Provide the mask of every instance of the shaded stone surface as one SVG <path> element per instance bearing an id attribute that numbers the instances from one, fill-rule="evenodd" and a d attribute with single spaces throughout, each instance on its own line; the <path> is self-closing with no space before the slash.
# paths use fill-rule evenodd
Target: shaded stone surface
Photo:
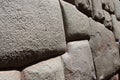
<path id="1" fill-rule="evenodd" d="M 112 15 L 112 20 L 113 26 L 113 30 L 116 40 L 119 41 L 120 39 L 120 23 L 117 19 L 115 15 Z"/>
<path id="2" fill-rule="evenodd" d="M 21 75 L 19 71 L 0 71 L 0 80 L 21 80 Z"/>
<path id="3" fill-rule="evenodd" d="M 88 17 L 80 12 L 75 8 L 76 7 L 72 5 L 63 1 L 61 1 L 61 3 L 63 14 L 64 23 L 66 35 L 66 39 L 67 41 L 71 41 L 85 39 L 89 39 L 89 34 L 88 36 L 89 30 L 89 24 Z"/>
<path id="4" fill-rule="evenodd" d="M 102 0 L 90 0 L 92 1 L 92 5 L 93 11 L 92 10 L 93 16 L 93 18 L 98 21 L 102 22 L 104 18 L 104 16 L 102 8 Z"/>
<path id="5" fill-rule="evenodd" d="M 112 23 L 112 19 L 111 16 L 107 11 L 103 10 L 105 18 L 103 24 L 104 22 L 105 27 L 111 30 L 112 30 L 112 25 L 113 27 Z"/>
<path id="6" fill-rule="evenodd" d="M 114 13 L 115 10 L 114 5 L 114 0 L 102 0 L 103 8 L 110 13 Z"/>
<path id="7" fill-rule="evenodd" d="M 118 0 L 113 0 L 114 1 L 115 13 L 116 16 L 118 18 L 116 19 L 120 21 L 120 1 Z"/>
<path id="8" fill-rule="evenodd" d="M 89 44 L 87 40 L 83 40 L 85 41 L 79 41 L 69 42 L 67 46 L 68 46 L 68 48 L 67 52 L 63 55 L 62 56 L 63 59 L 65 64 L 65 80 L 94 80 L 96 78 L 95 75 L 93 61 L 92 55 Z"/>
<path id="9" fill-rule="evenodd" d="M 120 62 L 119 51 L 115 41 L 113 33 L 104 27 L 105 26 L 101 24 L 92 20 L 93 19 L 88 20 L 90 21 L 91 27 L 91 35 L 89 43 L 90 42 L 91 49 L 92 51 L 95 64 L 96 71 L 97 75 L 97 80 L 106 80 L 108 79 L 115 73 L 120 69 Z"/>
<path id="10" fill-rule="evenodd" d="M 92 5 L 91 0 L 75 0 L 75 4 L 76 6 L 80 11 L 88 16 L 92 16 L 91 12 L 92 10 Z"/>
<path id="11" fill-rule="evenodd" d="M 62 16 L 60 7 L 59 0 L 3 0 L 5 1 L 0 1 L 0 68 L 20 67 L 26 65 L 27 65 L 33 62 L 38 61 L 59 55 L 63 53 L 64 53 L 66 45 L 65 40 L 64 30 L 63 25 Z"/>
<path id="12" fill-rule="evenodd" d="M 61 59 L 61 57 L 56 57 L 58 58 L 49 59 L 49 60 L 38 63 L 27 68 L 22 71 L 22 80 L 65 80 L 64 77 L 64 68 L 63 63 Z"/>

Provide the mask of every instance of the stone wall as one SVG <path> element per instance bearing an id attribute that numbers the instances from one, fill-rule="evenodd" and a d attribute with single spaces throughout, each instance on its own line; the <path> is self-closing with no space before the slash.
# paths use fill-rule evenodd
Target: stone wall
<path id="1" fill-rule="evenodd" d="M 119 48 L 120 38 L 120 0 L 64 0 L 66 1 L 60 0 L 1 0 L 0 3 L 0 80 L 119 80 L 120 62 Z"/>

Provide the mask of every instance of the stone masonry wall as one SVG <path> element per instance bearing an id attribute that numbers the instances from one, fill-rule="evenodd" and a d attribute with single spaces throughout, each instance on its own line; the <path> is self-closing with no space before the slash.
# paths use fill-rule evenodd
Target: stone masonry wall
<path id="1" fill-rule="evenodd" d="M 0 0 L 0 80 L 119 80 L 120 76 L 120 47 L 120 1 L 118 0 Z"/>

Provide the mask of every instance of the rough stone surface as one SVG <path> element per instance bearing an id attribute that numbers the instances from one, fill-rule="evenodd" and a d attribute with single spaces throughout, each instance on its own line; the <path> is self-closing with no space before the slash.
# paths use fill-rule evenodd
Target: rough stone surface
<path id="1" fill-rule="evenodd" d="M 112 25 L 113 27 L 112 23 L 112 19 L 111 16 L 108 12 L 104 10 L 105 20 L 104 18 L 104 23 L 105 27 L 112 30 Z"/>
<path id="2" fill-rule="evenodd" d="M 120 21 L 120 1 L 118 0 L 112 0 L 114 1 L 115 13 L 116 16 L 119 21 Z"/>
<path id="3" fill-rule="evenodd" d="M 60 54 L 64 53 L 65 49 L 65 38 L 63 24 L 61 11 L 60 7 L 59 0 L 3 0 L 1 1 L 0 2 L 0 68 L 20 67 L 31 63 L 37 61 L 50 58 Z"/>
<path id="4" fill-rule="evenodd" d="M 0 71 L 0 80 L 21 80 L 21 75 L 19 71 Z"/>
<path id="5" fill-rule="evenodd" d="M 75 6 L 72 5 L 68 3 L 61 1 L 63 14 L 64 23 L 66 35 L 66 39 L 67 41 L 71 41 L 83 39 L 88 39 L 89 37 L 88 32 L 89 34 L 89 22 L 88 17 L 83 14 L 76 9 Z"/>
<path id="6" fill-rule="evenodd" d="M 119 74 L 115 75 L 109 80 L 119 80 L 118 75 Z"/>
<path id="7" fill-rule="evenodd" d="M 102 0 L 103 8 L 110 13 L 114 13 L 115 10 L 114 5 L 114 0 Z"/>
<path id="8" fill-rule="evenodd" d="M 58 58 L 55 58 L 45 61 L 39 63 L 29 67 L 22 71 L 22 80 L 64 80 L 64 68 L 63 63 L 61 59 L 61 57 L 56 57 Z"/>
<path id="9" fill-rule="evenodd" d="M 112 15 L 113 28 L 113 31 L 115 35 L 115 37 L 117 41 L 120 40 L 120 21 L 119 23 L 115 15 Z"/>
<path id="10" fill-rule="evenodd" d="M 98 21 L 102 21 L 104 18 L 104 14 L 102 8 L 102 0 L 91 0 L 92 4 L 93 12 L 92 10 L 93 14 L 93 18 Z"/>
<path id="11" fill-rule="evenodd" d="M 115 73 L 120 69 L 120 62 L 119 51 L 116 43 L 114 37 L 113 33 L 104 27 L 105 26 L 101 24 L 92 20 L 93 19 L 90 19 L 91 29 L 91 33 L 90 42 L 89 40 L 91 48 L 93 55 L 95 66 L 96 68 L 97 80 L 105 80 L 109 79 L 109 77 Z"/>
<path id="12" fill-rule="evenodd" d="M 78 9 L 85 14 L 89 16 L 91 16 L 92 6 L 91 0 L 75 0 L 75 4 Z"/>
<path id="13" fill-rule="evenodd" d="M 89 44 L 87 40 L 83 40 L 85 41 L 79 41 L 69 42 L 67 46 L 68 46 L 68 48 L 67 52 L 63 55 L 62 56 L 63 59 L 65 64 L 65 80 L 93 80 L 97 77 L 95 77 L 94 68 L 92 55 Z"/>

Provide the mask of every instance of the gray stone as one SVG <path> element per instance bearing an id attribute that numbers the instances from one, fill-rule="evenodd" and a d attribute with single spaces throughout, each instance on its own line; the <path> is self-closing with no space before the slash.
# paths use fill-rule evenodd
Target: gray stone
<path id="1" fill-rule="evenodd" d="M 114 2 L 115 10 L 115 14 L 118 20 L 120 21 L 120 1 L 118 0 L 113 0 Z"/>
<path id="2" fill-rule="evenodd" d="M 90 19 L 91 29 L 91 33 L 90 42 L 89 40 L 91 48 L 93 55 L 95 65 L 97 77 L 97 80 L 107 80 L 113 75 L 120 69 L 120 60 L 119 51 L 116 43 L 114 37 L 113 33 L 106 28 L 105 27 L 105 26 L 99 23 L 94 21 L 95 20 Z"/>
<path id="3" fill-rule="evenodd" d="M 89 34 L 89 21 L 87 16 L 78 11 L 75 7 L 75 6 L 72 5 L 63 1 L 61 1 L 61 3 L 63 14 L 64 23 L 66 35 L 66 39 L 67 41 L 71 41 L 83 39 L 88 39 L 89 37 L 88 32 Z"/>
<path id="4" fill-rule="evenodd" d="M 21 80 L 21 73 L 18 71 L 12 70 L 14 71 L 0 71 L 0 80 Z"/>
<path id="5" fill-rule="evenodd" d="M 5 0 L 3 1 L 4 0 L 0 1 L 0 68 L 20 67 L 38 61 L 59 55 L 63 53 L 64 53 L 66 45 L 65 40 L 64 30 L 62 18 L 62 15 L 60 7 L 59 0 Z"/>
<path id="6" fill-rule="evenodd" d="M 91 0 L 92 4 L 93 12 L 92 10 L 93 14 L 93 18 L 98 21 L 102 21 L 104 18 L 104 14 L 102 8 L 102 0 Z"/>
<path id="7" fill-rule="evenodd" d="M 113 31 L 115 35 L 115 37 L 117 41 L 120 40 L 120 22 L 117 20 L 115 15 L 112 15 L 112 19 L 113 27 Z"/>
<path id="8" fill-rule="evenodd" d="M 103 4 L 105 10 L 111 13 L 114 13 L 115 10 L 114 5 L 114 0 L 102 0 L 102 4 Z"/>
<path id="9" fill-rule="evenodd" d="M 107 11 L 103 10 L 104 12 L 105 17 L 104 22 L 105 27 L 111 30 L 112 30 L 112 25 L 113 27 L 112 23 L 112 20 L 111 16 Z"/>
<path id="10" fill-rule="evenodd" d="M 75 0 L 75 4 L 78 9 L 85 14 L 89 16 L 92 16 L 91 12 L 92 10 L 92 5 L 91 0 Z"/>
<path id="11" fill-rule="evenodd" d="M 65 80 L 64 77 L 64 67 L 63 63 L 61 59 L 61 57 L 57 57 L 57 58 L 50 59 L 46 61 L 41 62 L 37 64 L 31 66 L 27 68 L 22 71 L 22 80 Z"/>
<path id="12" fill-rule="evenodd" d="M 69 42 L 67 46 L 68 46 L 67 52 L 63 55 L 62 56 L 63 59 L 65 64 L 65 80 L 94 80 L 96 78 L 95 75 L 93 61 L 92 55 L 89 44 L 87 40 L 83 40 L 85 41 L 79 41 Z"/>

